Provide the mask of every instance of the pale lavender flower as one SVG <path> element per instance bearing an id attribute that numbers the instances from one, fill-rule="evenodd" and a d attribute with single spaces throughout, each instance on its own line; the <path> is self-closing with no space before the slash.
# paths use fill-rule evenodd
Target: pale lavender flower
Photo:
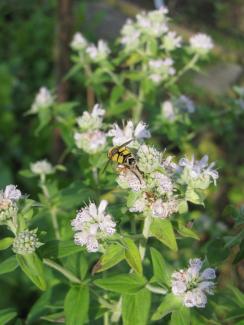
<path id="1" fill-rule="evenodd" d="M 161 161 L 161 157 L 162 159 L 161 153 L 154 148 L 144 144 L 140 146 L 138 152 L 137 151 L 138 164 L 139 170 L 140 170 L 145 173 L 149 173 L 149 174 L 159 168 Z"/>
<path id="2" fill-rule="evenodd" d="M 99 130 L 93 130 L 95 131 L 79 132 L 75 132 L 74 137 L 75 142 L 77 147 L 82 150 L 89 154 L 95 154 L 101 152 L 104 148 L 106 144 L 106 134 L 103 132 Z"/>
<path id="3" fill-rule="evenodd" d="M 8 221 L 12 219 L 13 216 L 16 216 L 17 212 L 17 201 L 21 199 L 22 197 L 21 191 L 17 189 L 17 186 L 13 185 L 7 185 L 4 190 L 0 190 L 0 224 L 4 224 Z"/>
<path id="4" fill-rule="evenodd" d="M 174 50 L 175 49 L 180 47 L 181 45 L 182 40 L 181 36 L 177 35 L 176 32 L 172 31 L 170 31 L 164 36 L 162 48 L 167 50 L 170 51 Z"/>
<path id="5" fill-rule="evenodd" d="M 164 219 L 168 217 L 174 213 L 178 211 L 178 203 L 174 199 L 163 202 L 163 200 L 161 199 L 157 199 L 152 205 L 152 213 L 153 217 L 158 218 Z"/>
<path id="6" fill-rule="evenodd" d="M 200 308 L 204 308 L 207 302 L 207 294 L 213 294 L 214 282 L 209 280 L 214 280 L 216 277 L 214 269 L 208 268 L 201 272 L 202 265 L 202 261 L 199 259 L 193 259 L 189 261 L 189 265 L 188 269 L 179 271 L 172 274 L 172 281 L 171 279 L 172 286 L 172 290 L 173 294 L 181 297 L 184 305 L 189 308 L 196 307 Z"/>
<path id="7" fill-rule="evenodd" d="M 161 111 L 164 118 L 165 117 L 168 121 L 173 122 L 176 118 L 176 113 L 173 105 L 171 101 L 167 100 L 168 101 L 164 101 L 161 107 Z"/>
<path id="8" fill-rule="evenodd" d="M 78 125 L 81 131 L 89 131 L 99 129 L 102 125 L 103 119 L 105 112 L 105 110 L 98 104 L 96 104 L 93 108 L 91 113 L 87 111 L 84 111 L 82 115 L 76 119 Z"/>
<path id="9" fill-rule="evenodd" d="M 205 54 L 209 52 L 213 47 L 214 45 L 212 40 L 210 36 L 207 35 L 202 33 L 198 33 L 190 38 L 190 45 L 192 49 L 196 52 L 200 54 Z"/>
<path id="10" fill-rule="evenodd" d="M 132 146 L 136 145 L 136 141 L 141 141 L 144 139 L 150 138 L 151 136 L 150 132 L 146 124 L 140 121 L 136 126 L 134 125 L 132 121 L 128 121 L 126 125 L 125 125 L 123 129 L 120 128 L 117 123 L 114 123 L 108 133 L 108 136 L 113 138 L 112 139 L 113 145 L 118 146 L 123 144 L 124 143 L 133 139 L 134 141 L 133 141 L 127 146 Z"/>
<path id="11" fill-rule="evenodd" d="M 117 181 L 120 186 L 121 187 L 125 189 L 129 188 L 133 191 L 136 192 L 141 191 L 144 187 L 145 189 L 145 183 L 142 177 L 139 172 L 135 169 L 133 172 L 132 169 L 125 167 L 127 166 L 119 165 L 118 167 L 119 175 L 117 179 Z"/>
<path id="12" fill-rule="evenodd" d="M 40 112 L 38 111 L 44 108 L 49 107 L 54 104 L 54 98 L 50 91 L 45 87 L 41 87 L 39 90 L 39 91 L 35 97 L 35 99 L 33 103 L 29 112 L 30 114 L 34 114 Z"/>
<path id="13" fill-rule="evenodd" d="M 107 58 L 111 51 L 110 50 L 107 44 L 104 40 L 99 40 L 97 46 L 93 44 L 90 45 L 86 48 L 86 52 L 90 58 L 92 62 L 98 62 L 107 59 Z"/>
<path id="14" fill-rule="evenodd" d="M 71 224 L 74 231 L 75 231 L 74 240 L 76 245 L 86 246 L 87 252 L 95 252 L 100 250 L 100 246 L 103 242 L 105 240 L 114 234 L 116 230 L 115 229 L 116 224 L 113 221 L 111 215 L 106 213 L 106 209 L 108 202 L 102 199 L 98 207 L 93 203 L 91 203 L 87 206 L 78 211 L 76 218 L 72 220 Z"/>
<path id="15" fill-rule="evenodd" d="M 43 160 L 41 160 L 34 163 L 31 163 L 30 168 L 32 172 L 33 173 L 39 175 L 46 175 L 54 173 L 54 169 L 52 165 L 45 159 Z"/>
<path id="16" fill-rule="evenodd" d="M 157 191 L 161 194 L 172 194 L 173 190 L 173 184 L 170 178 L 170 177 L 159 172 L 155 172 L 152 176 L 153 176 L 157 189 Z"/>
<path id="17" fill-rule="evenodd" d="M 87 47 L 88 43 L 84 36 L 79 32 L 78 32 L 76 33 L 75 33 L 72 40 L 70 45 L 72 49 L 78 51 L 82 51 Z"/>

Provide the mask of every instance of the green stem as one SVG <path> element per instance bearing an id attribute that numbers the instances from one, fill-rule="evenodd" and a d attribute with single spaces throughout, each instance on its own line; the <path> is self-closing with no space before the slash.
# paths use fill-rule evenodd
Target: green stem
<path id="1" fill-rule="evenodd" d="M 150 232 L 151 218 L 150 216 L 146 216 L 144 221 L 143 232 L 142 231 L 144 238 L 141 242 L 139 246 L 139 251 L 141 256 L 142 262 L 143 260 L 145 255 L 147 240 L 149 236 Z"/>
<path id="2" fill-rule="evenodd" d="M 148 290 L 152 292 L 157 294 L 161 294 L 165 295 L 168 291 L 165 289 L 159 287 L 155 287 L 149 284 L 147 284 L 146 287 Z"/>
<path id="3" fill-rule="evenodd" d="M 194 67 L 195 63 L 197 62 L 199 58 L 199 54 L 196 53 L 188 63 L 172 78 L 171 78 L 169 82 L 165 84 L 165 87 L 167 87 L 173 84 L 177 81 L 178 81 L 179 78 L 189 70 Z"/>
<path id="4" fill-rule="evenodd" d="M 68 279 L 72 282 L 77 284 L 81 284 L 81 280 L 73 274 L 73 273 L 66 269 L 62 266 L 51 260 L 46 258 L 43 259 L 44 264 L 56 270 L 62 274 Z"/>
<path id="5" fill-rule="evenodd" d="M 51 218 L 54 231 L 55 237 L 58 240 L 60 240 L 60 236 L 59 227 L 57 219 L 57 211 L 55 207 L 52 207 L 51 205 L 49 206 L 50 210 Z M 40 185 L 44 195 L 48 200 L 48 202 L 52 202 L 50 200 L 50 195 L 47 187 L 45 183 L 45 175 L 41 175 L 41 180 Z"/>

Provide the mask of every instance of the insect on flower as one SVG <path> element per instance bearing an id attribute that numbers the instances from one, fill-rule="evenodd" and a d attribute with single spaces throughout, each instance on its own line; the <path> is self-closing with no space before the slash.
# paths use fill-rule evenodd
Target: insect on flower
<path id="1" fill-rule="evenodd" d="M 110 162 L 116 162 L 118 165 L 118 170 L 121 171 L 126 169 L 131 171 L 138 179 L 141 184 L 142 180 L 142 176 L 140 171 L 137 166 L 136 160 L 133 154 L 127 146 L 134 139 L 130 139 L 130 140 L 126 142 L 119 146 L 115 146 L 111 148 L 108 152 L 107 157 L 108 155 L 108 161 L 103 171 L 105 171 L 107 167 Z"/>

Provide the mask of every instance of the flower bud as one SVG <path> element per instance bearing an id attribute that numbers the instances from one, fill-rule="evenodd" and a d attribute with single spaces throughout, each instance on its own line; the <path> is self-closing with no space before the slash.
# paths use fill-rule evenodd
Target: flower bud
<path id="1" fill-rule="evenodd" d="M 34 252 L 35 252 L 35 250 L 43 244 L 38 241 L 37 233 L 36 235 L 37 229 L 33 230 L 26 230 L 19 233 L 16 237 L 13 243 L 13 249 L 14 253 L 24 255 L 30 254 Z"/>

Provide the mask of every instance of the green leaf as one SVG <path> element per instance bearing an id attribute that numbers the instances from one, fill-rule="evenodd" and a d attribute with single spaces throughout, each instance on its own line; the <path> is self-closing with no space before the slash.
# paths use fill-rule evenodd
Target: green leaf
<path id="1" fill-rule="evenodd" d="M 165 245 L 171 249 L 171 250 L 176 251 L 178 250 L 177 244 L 175 236 L 171 222 L 168 220 L 156 219 L 154 218 L 151 225 L 150 230 L 150 235 L 155 237 Z"/>
<path id="2" fill-rule="evenodd" d="M 183 306 L 178 310 L 174 311 L 173 310 L 171 317 L 170 325 L 189 325 L 191 324 L 190 319 L 190 309 Z"/>
<path id="3" fill-rule="evenodd" d="M 33 254 L 23 255 L 16 255 L 16 256 L 18 263 L 22 270 L 37 287 L 42 290 L 45 290 L 47 286 L 46 281 L 44 275 L 44 270 L 42 261 L 39 258 L 34 252 Z"/>
<path id="4" fill-rule="evenodd" d="M 135 273 L 136 274 L 122 274 L 100 279 L 94 281 L 94 284 L 103 289 L 123 294 L 134 294 L 140 290 L 145 286 L 147 282 L 145 278 L 144 277 L 140 275 Z"/>
<path id="5" fill-rule="evenodd" d="M 225 248 L 225 244 L 224 240 L 220 239 L 213 239 L 215 240 L 211 240 L 207 245 L 207 258 L 210 265 L 215 266 L 219 264 L 225 260 L 229 255 L 229 249 L 227 248 Z"/>
<path id="6" fill-rule="evenodd" d="M 178 224 L 178 232 L 181 236 L 186 237 L 194 238 L 195 239 L 200 240 L 200 239 L 198 235 L 195 231 L 190 228 L 186 227 L 183 223 L 184 222 L 179 221 Z"/>
<path id="7" fill-rule="evenodd" d="M 80 287 L 75 286 L 70 289 L 67 294 L 65 298 L 64 304 L 65 322 L 66 325 L 77 325 L 77 324 L 81 325 L 85 323 L 87 319 L 88 315 L 89 303 L 89 290 L 87 286 L 78 286 Z"/>
<path id="8" fill-rule="evenodd" d="M 202 191 L 188 187 L 186 192 L 185 195 L 186 200 L 195 204 L 200 205 L 204 205 L 204 200 L 205 196 Z"/>
<path id="9" fill-rule="evenodd" d="M 5 309 L 1 309 L 0 312 L 0 323 L 1 325 L 5 325 L 6 324 L 17 316 L 17 313 L 14 308 L 9 308 Z"/>
<path id="10" fill-rule="evenodd" d="M 43 316 L 39 319 L 45 320 L 49 322 L 57 324 L 58 323 L 64 323 L 64 316 L 65 318 L 64 312 L 58 312 L 56 313 L 55 313 L 49 315 Z"/>
<path id="11" fill-rule="evenodd" d="M 124 259 L 125 255 L 125 250 L 122 246 L 117 244 L 113 244 L 113 245 L 108 246 L 105 252 L 93 268 L 92 272 L 93 274 L 107 270 L 114 266 Z"/>
<path id="12" fill-rule="evenodd" d="M 8 248 L 12 245 L 14 238 L 12 237 L 6 237 L 0 240 L 0 250 L 4 250 Z"/>
<path id="13" fill-rule="evenodd" d="M 124 87 L 122 86 L 116 85 L 113 89 L 111 93 L 110 98 L 111 103 L 115 103 L 120 99 L 124 92 Z"/>
<path id="14" fill-rule="evenodd" d="M 2 262 L 0 264 L 0 275 L 8 273 L 14 271 L 18 266 L 18 264 L 15 256 L 12 256 L 6 259 Z"/>
<path id="15" fill-rule="evenodd" d="M 125 251 L 125 258 L 130 267 L 136 272 L 142 274 L 143 271 L 142 267 L 142 263 L 140 254 L 138 249 L 135 243 L 131 239 L 127 238 L 122 241 L 124 242 L 126 246 Z"/>
<path id="16" fill-rule="evenodd" d="M 153 268 L 153 280 L 155 280 L 159 283 L 167 286 L 168 287 L 170 286 L 171 280 L 170 273 L 162 256 L 156 249 L 152 247 L 150 250 L 152 260 Z"/>
<path id="17" fill-rule="evenodd" d="M 68 256 L 79 252 L 85 249 L 81 246 L 75 245 L 73 240 L 69 240 L 63 241 L 54 240 L 48 242 L 39 249 L 40 254 L 42 257 L 55 258 L 60 258 Z"/>
<path id="18" fill-rule="evenodd" d="M 171 313 L 176 310 L 180 309 L 180 308 L 182 305 L 181 299 L 177 297 L 171 293 L 162 298 L 162 302 L 161 303 L 155 312 L 152 317 L 152 320 L 158 320 L 162 318 L 168 314 Z"/>
<path id="19" fill-rule="evenodd" d="M 123 295 L 122 298 L 122 313 L 123 325 L 147 325 L 148 323 L 148 319 L 150 310 L 151 302 L 151 294 L 148 290 L 144 289 L 140 290 L 140 291 L 133 295 Z"/>
<path id="20" fill-rule="evenodd" d="M 112 117 L 110 116 L 115 116 L 120 115 L 128 110 L 130 110 L 135 104 L 135 100 L 133 99 L 129 99 L 122 102 L 114 104 L 115 105 L 110 105 L 107 111 L 107 116 Z"/>

